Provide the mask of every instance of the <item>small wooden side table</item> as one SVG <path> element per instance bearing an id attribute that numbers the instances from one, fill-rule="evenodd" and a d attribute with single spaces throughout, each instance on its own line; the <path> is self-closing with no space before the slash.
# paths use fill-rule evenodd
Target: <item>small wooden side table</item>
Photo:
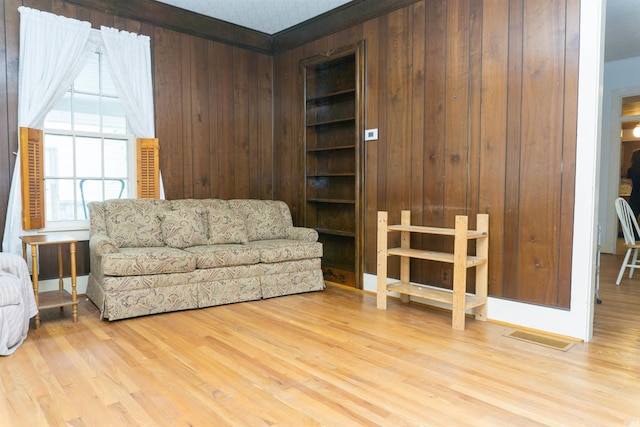
<path id="1" fill-rule="evenodd" d="M 73 322 L 77 322 L 78 313 L 76 308 L 78 303 L 76 289 L 76 244 L 78 240 L 66 235 L 58 234 L 40 234 L 36 235 L 31 235 L 21 236 L 23 257 L 27 262 L 27 245 L 31 245 L 32 269 L 32 280 L 36 304 L 39 310 L 68 306 L 72 306 Z M 54 291 L 39 292 L 37 253 L 37 247 L 46 245 L 58 245 L 59 289 Z M 62 244 L 70 244 L 70 256 L 71 294 L 64 289 L 63 274 L 62 251 Z M 35 326 L 37 329 L 40 325 L 40 312 L 35 317 Z"/>

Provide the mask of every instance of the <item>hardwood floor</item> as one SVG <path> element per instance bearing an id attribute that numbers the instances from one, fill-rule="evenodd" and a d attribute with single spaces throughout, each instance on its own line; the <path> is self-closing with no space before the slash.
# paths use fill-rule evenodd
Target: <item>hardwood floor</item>
<path id="1" fill-rule="evenodd" d="M 615 287 L 614 280 L 622 257 L 603 254 L 600 296 L 604 303 L 596 306 L 595 337 L 590 343 L 577 343 L 565 352 L 505 337 L 508 327 L 468 319 L 465 331 L 452 331 L 450 313 L 390 300 L 388 311 L 377 310 L 375 296 L 330 284 L 325 291 L 253 302 L 111 322 L 100 321 L 95 307 L 83 298 L 78 324 L 71 323 L 69 309 L 62 316 L 57 309 L 43 313 L 41 329 L 31 330 L 28 338 L 14 355 L 0 359 L 0 426 L 127 426 L 142 425 L 165 426 L 309 426 L 421 426 L 443 425 L 506 426 L 595 426 L 640 425 L 640 275 Z"/>

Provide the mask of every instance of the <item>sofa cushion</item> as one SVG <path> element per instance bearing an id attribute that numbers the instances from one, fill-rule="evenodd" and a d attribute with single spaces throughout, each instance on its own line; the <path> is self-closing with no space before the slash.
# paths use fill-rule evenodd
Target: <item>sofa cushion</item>
<path id="1" fill-rule="evenodd" d="M 238 244 L 221 244 L 219 245 L 199 246 L 187 248 L 185 250 L 197 257 L 197 268 L 202 269 L 243 265 L 250 265 L 259 263 L 260 251 L 249 246 Z"/>
<path id="2" fill-rule="evenodd" d="M 224 208 L 209 208 L 207 212 L 209 239 L 209 244 L 213 245 L 220 244 L 232 244 L 236 243 L 243 244 L 248 242 L 248 238 L 245 226 L 245 221 L 243 215 L 237 212 Z"/>
<path id="3" fill-rule="evenodd" d="M 230 208 L 240 213 L 244 216 L 248 239 L 250 241 L 277 239 L 281 239 L 286 238 L 286 229 L 291 226 L 288 207 L 284 202 L 267 200 L 230 200 L 229 203 Z M 288 217 L 283 213 L 285 212 L 289 215 Z"/>
<path id="4" fill-rule="evenodd" d="M 184 248 L 194 246 L 203 245 L 207 243 L 207 232 L 205 222 L 204 211 L 195 208 L 172 211 L 167 211 L 159 214 L 161 221 L 161 227 L 164 243 L 168 246 L 176 248 Z"/>
<path id="5" fill-rule="evenodd" d="M 292 240 L 299 240 L 304 241 L 313 242 L 317 241 L 319 236 L 317 231 L 313 228 L 299 227 L 290 227 L 285 230 L 286 232 L 286 238 Z"/>
<path id="6" fill-rule="evenodd" d="M 314 258 L 318 258 L 322 257 L 323 251 L 322 244 L 318 242 L 297 241 L 277 239 L 278 240 L 269 240 L 252 242 L 249 246 L 259 251 L 259 258 L 261 263 L 274 263 L 286 261 L 291 261 Z"/>
<path id="7" fill-rule="evenodd" d="M 117 244 L 121 248 L 126 247 L 135 248 L 164 246 L 161 227 L 161 221 L 158 215 L 167 210 L 163 200 L 135 199 L 122 199 L 104 201 L 105 211 L 105 218 L 107 233 Z"/>
<path id="8" fill-rule="evenodd" d="M 172 273 L 180 273 L 193 271 L 196 267 L 196 256 L 188 252 L 178 249 L 167 247 L 157 247 L 153 248 L 121 248 L 119 252 L 106 254 L 102 258 L 102 264 L 103 274 L 117 276 L 131 276 L 161 274 Z"/>

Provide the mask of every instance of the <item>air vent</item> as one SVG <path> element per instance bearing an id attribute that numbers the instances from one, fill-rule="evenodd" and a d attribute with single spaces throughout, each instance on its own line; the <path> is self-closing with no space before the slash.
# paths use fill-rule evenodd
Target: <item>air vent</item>
<path id="1" fill-rule="evenodd" d="M 505 336 L 527 342 L 562 351 L 567 351 L 576 343 L 558 338 L 530 332 L 518 330 L 515 330 L 505 334 Z"/>

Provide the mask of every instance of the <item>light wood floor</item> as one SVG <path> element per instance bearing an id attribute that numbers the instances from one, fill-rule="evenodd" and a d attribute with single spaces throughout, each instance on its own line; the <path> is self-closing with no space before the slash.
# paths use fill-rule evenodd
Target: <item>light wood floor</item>
<path id="1" fill-rule="evenodd" d="M 45 311 L 41 329 L 31 330 L 27 341 L 11 356 L 0 359 L 0 426 L 135 426 L 237 426 L 422 426 L 595 426 L 640 425 L 640 278 L 624 280 L 619 288 L 613 284 L 621 256 L 602 255 L 601 297 L 604 303 L 596 307 L 595 336 L 591 343 L 578 343 L 564 352 L 502 336 L 510 328 L 468 319 L 466 331 L 452 331 L 450 314 L 425 307 L 390 301 L 387 312 L 375 309 L 375 296 L 333 285 L 321 292 L 113 322 L 100 321 L 94 305 L 83 299 L 78 324 L 72 324 L 69 312 Z"/>

